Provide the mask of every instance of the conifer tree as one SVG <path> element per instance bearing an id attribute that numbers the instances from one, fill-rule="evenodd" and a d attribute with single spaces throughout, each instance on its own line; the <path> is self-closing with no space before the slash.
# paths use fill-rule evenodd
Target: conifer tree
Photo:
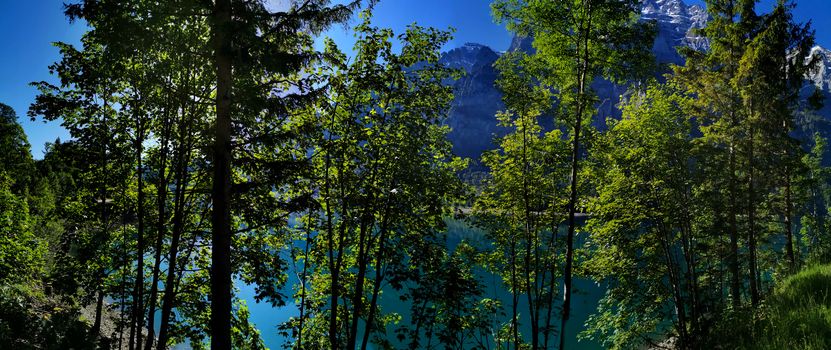
<path id="1" fill-rule="evenodd" d="M 738 309 L 741 304 L 741 288 L 743 280 L 740 270 L 740 259 L 739 240 L 741 231 L 739 217 L 743 207 L 736 199 L 740 197 L 740 149 L 742 145 L 741 126 L 747 117 L 741 107 L 741 94 L 733 82 L 738 73 L 739 64 L 746 47 L 746 42 L 752 38 L 758 22 L 754 0 L 713 0 L 705 2 L 710 19 L 700 33 L 708 40 L 709 48 L 705 51 L 696 51 L 690 48 L 678 49 L 687 61 L 683 67 L 674 67 L 675 76 L 685 89 L 698 97 L 694 100 L 700 104 L 696 116 L 701 121 L 703 136 L 700 141 L 702 146 L 710 150 L 710 155 L 701 160 L 703 164 L 717 173 L 722 171 L 726 181 L 713 182 L 716 187 L 706 191 L 717 207 L 726 208 L 727 218 L 719 217 L 715 220 L 725 220 L 728 224 L 714 223 L 715 228 L 727 227 L 729 239 L 727 265 L 730 272 L 730 292 L 733 309 Z"/>

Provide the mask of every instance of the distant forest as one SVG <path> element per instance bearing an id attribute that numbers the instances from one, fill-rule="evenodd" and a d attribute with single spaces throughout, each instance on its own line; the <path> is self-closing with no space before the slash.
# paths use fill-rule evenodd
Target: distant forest
<path id="1" fill-rule="evenodd" d="M 502 52 L 494 65 L 504 108 L 491 117 L 508 131 L 477 159 L 455 156 L 447 121 L 456 92 L 451 83 L 466 74 L 439 61 L 453 31 L 412 25 L 400 33 L 373 25 L 374 0 L 285 0 L 277 11 L 262 0 L 76 0 L 64 5 L 67 19 L 88 25 L 79 45 L 56 43 L 61 58 L 48 67 L 56 82 L 32 82 L 40 93 L 26 113 L 32 120 L 58 121 L 72 137 L 47 144 L 43 158 L 35 161 L 15 110 L 0 103 L 0 349 L 265 349 L 264 333 L 278 333 L 286 349 L 579 349 L 565 334 L 614 349 L 831 349 L 831 191 L 828 140 L 803 128 L 825 104 L 822 91 L 806 78 L 821 68 L 811 25 L 793 20 L 794 0 L 781 0 L 768 12 L 759 11 L 755 0 L 706 0 L 707 23 L 689 33 L 703 45 L 677 47 L 684 64 L 657 65 L 652 49 L 658 30 L 656 21 L 641 18 L 641 0 L 493 0 L 493 20 L 532 43 L 531 49 Z M 601 78 L 627 88 L 617 104 L 621 115 L 596 128 L 600 101 L 591 83 Z M 603 294 L 585 323 L 573 319 L 577 280 L 591 282 Z M 266 304 L 289 317 L 276 328 L 259 328 L 251 319 L 250 302 Z M 354 23 L 355 48 L 338 47 L 330 38 L 314 44 L 328 27 Z M 241 287 L 253 290 L 253 302 L 240 296 Z"/>

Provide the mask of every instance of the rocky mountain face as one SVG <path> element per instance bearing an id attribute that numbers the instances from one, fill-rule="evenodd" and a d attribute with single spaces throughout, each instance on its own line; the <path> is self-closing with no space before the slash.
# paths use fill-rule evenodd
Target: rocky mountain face
<path id="1" fill-rule="evenodd" d="M 817 58 L 818 62 L 818 65 L 815 70 L 808 73 L 807 78 L 816 87 L 826 92 L 831 91 L 831 50 L 829 50 L 819 46 L 815 46 L 811 52 L 811 59 Z"/>
<path id="2" fill-rule="evenodd" d="M 443 55 L 440 61 L 450 67 L 456 69 L 464 69 L 466 74 L 461 78 L 453 83 L 455 96 L 447 123 L 452 128 L 449 137 L 453 144 L 453 149 L 456 155 L 477 160 L 483 151 L 494 148 L 492 141 L 496 135 L 505 135 L 508 129 L 498 126 L 495 116 L 497 111 L 505 108 L 501 98 L 502 94 L 494 84 L 498 77 L 498 71 L 492 66 L 500 55 L 487 46 L 469 43 L 462 47 L 451 50 Z"/>
<path id="3" fill-rule="evenodd" d="M 463 68 L 467 74 L 453 83 L 456 94 L 456 98 L 452 106 L 448 122 L 453 129 L 449 136 L 457 155 L 477 160 L 483 151 L 496 148 L 493 139 L 506 133 L 509 129 L 497 126 L 495 113 L 504 107 L 500 92 L 494 85 L 499 73 L 492 67 L 500 54 L 484 45 L 469 43 L 462 47 L 448 51 L 442 56 L 442 62 L 453 68 Z M 658 31 L 653 50 L 658 65 L 683 64 L 683 58 L 676 52 L 676 47 L 687 46 L 702 50 L 708 47 L 707 41 L 695 33 L 695 28 L 702 28 L 706 23 L 708 16 L 705 9 L 696 5 L 688 6 L 681 0 L 645 0 L 642 6 L 642 19 L 657 21 Z M 813 92 L 815 86 L 822 89 L 826 97 L 825 107 L 816 113 L 804 113 L 799 123 L 804 129 L 803 134 L 807 136 L 817 132 L 831 138 L 831 51 L 816 46 L 811 54 L 820 56 L 818 68 L 805 78 L 814 84 L 806 84 L 805 96 Z M 621 95 L 626 94 L 626 88 L 604 80 L 598 80 L 591 84 L 599 99 L 598 114 L 594 120 L 594 126 L 602 130 L 608 117 L 616 118 L 620 116 L 619 104 Z M 507 51 L 533 52 L 531 38 L 514 37 Z"/>
<path id="4" fill-rule="evenodd" d="M 658 31 L 653 51 L 659 64 L 683 64 L 683 58 L 677 54 L 676 47 L 681 46 L 688 46 L 697 49 L 707 49 L 707 41 L 694 33 L 695 29 L 703 27 L 706 23 L 708 16 L 705 9 L 697 5 L 687 6 L 682 0 L 648 0 L 643 3 L 641 12 L 643 20 L 656 20 L 658 27 Z"/>
<path id="5" fill-rule="evenodd" d="M 817 64 L 814 69 L 806 74 L 806 79 L 807 83 L 802 88 L 801 95 L 805 101 L 819 89 L 823 97 L 822 106 L 819 110 L 815 110 L 805 107 L 802 112 L 797 114 L 797 124 L 798 128 L 796 136 L 804 140 L 810 141 L 816 132 L 827 139 L 831 140 L 831 51 L 819 46 L 815 46 L 812 50 L 808 60 L 817 60 Z M 831 151 L 825 157 L 825 163 L 831 166 Z"/>

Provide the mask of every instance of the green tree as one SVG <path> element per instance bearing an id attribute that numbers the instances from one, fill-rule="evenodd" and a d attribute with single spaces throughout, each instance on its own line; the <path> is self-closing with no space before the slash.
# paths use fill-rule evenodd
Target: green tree
<path id="1" fill-rule="evenodd" d="M 734 82 L 741 58 L 757 24 L 758 18 L 753 0 L 715 0 L 705 2 L 710 19 L 699 33 L 708 39 L 709 47 L 708 51 L 698 51 L 688 48 L 678 49 L 687 61 L 683 67 L 674 67 L 674 75 L 686 89 L 696 96 L 695 102 L 699 104 L 696 115 L 702 125 L 701 147 L 707 149 L 709 154 L 700 161 L 707 166 L 701 168 L 715 172 L 710 177 L 713 181 L 704 185 L 713 187 L 702 189 L 714 204 L 716 212 L 726 208 L 727 218 L 718 217 L 714 220 L 726 220 L 729 239 L 727 262 L 730 273 L 730 291 L 733 309 L 738 309 L 741 304 L 741 287 L 744 281 L 740 269 L 740 252 L 739 247 L 740 229 L 739 215 L 744 207 L 735 199 L 740 198 L 740 148 L 742 144 L 741 126 L 746 117 L 742 108 L 740 92 Z M 720 223 L 712 223 L 717 230 L 725 226 Z M 720 173 L 726 181 L 717 180 Z M 750 286 L 755 289 L 755 282 Z"/>
<path id="2" fill-rule="evenodd" d="M 747 114 L 746 131 L 748 159 L 748 212 L 751 288 L 754 280 L 759 280 L 756 255 L 757 247 L 756 209 L 765 198 L 756 193 L 781 192 L 773 199 L 776 203 L 773 215 L 784 217 L 785 255 L 788 270 L 795 271 L 796 267 L 793 232 L 791 183 L 802 153 L 797 140 L 793 139 L 790 134 L 795 128 L 795 112 L 806 72 L 815 65 L 809 58 L 814 39 L 810 26 L 794 23 L 792 13 L 793 3 L 781 0 L 773 10 L 761 17 L 761 28 L 749 44 L 740 62 L 735 84 L 741 92 L 742 102 Z M 758 178 L 757 173 L 777 174 L 773 177 Z"/>
<path id="3" fill-rule="evenodd" d="M 805 248 L 796 251 L 805 255 L 805 262 L 809 265 L 817 263 L 824 264 L 830 261 L 828 240 L 824 237 L 823 233 L 828 231 L 829 227 L 828 212 L 828 203 L 831 203 L 831 189 L 829 185 L 831 181 L 827 168 L 822 165 L 823 158 L 826 153 L 827 141 L 818 134 L 814 134 L 814 145 L 810 151 L 804 155 L 801 161 L 806 170 L 805 174 L 795 182 L 795 193 L 801 193 L 806 203 L 799 221 L 800 227 L 801 244 Z M 801 252 L 807 248 L 808 252 Z"/>
<path id="4" fill-rule="evenodd" d="M 295 253 L 302 262 L 302 277 L 297 297 L 301 306 L 301 317 L 288 326 L 297 332 L 296 344 L 309 348 L 367 348 L 370 341 L 387 346 L 397 346 L 382 336 L 395 317 L 381 309 L 382 287 L 388 283 L 402 295 L 402 301 L 414 302 L 417 293 L 410 291 L 448 276 L 433 272 L 437 262 L 449 259 L 447 252 L 431 253 L 442 242 L 443 218 L 450 202 L 461 195 L 461 185 L 455 174 L 464 163 L 451 155 L 446 135 L 449 129 L 442 124 L 452 99 L 452 89 L 443 82 L 454 74 L 438 62 L 441 46 L 451 38 L 448 32 L 412 25 L 396 39 L 402 44 L 399 53 L 393 49 L 393 31 L 371 26 L 368 13 L 364 13 L 363 23 L 356 28 L 357 41 L 354 60 L 350 60 L 329 41 L 325 55 L 332 60 L 323 69 L 330 87 L 317 106 L 308 109 L 305 119 L 317 126 L 311 156 L 313 171 L 306 184 L 313 200 L 305 216 L 297 220 L 299 237 L 304 247 Z M 410 333 L 412 342 L 433 339 L 416 326 L 408 332 L 402 331 L 402 343 Z M 452 345 L 455 338 L 445 338 L 442 342 Z"/>
<path id="5" fill-rule="evenodd" d="M 223 1 L 212 2 L 88 1 L 70 4 L 66 11 L 71 20 L 85 19 L 92 29 L 85 35 L 85 50 L 76 54 L 68 46 L 64 49 L 73 56 L 106 57 L 92 76 L 78 64 L 55 67 L 63 77 L 86 76 L 73 82 L 89 90 L 107 88 L 115 97 L 108 108 L 122 116 L 115 121 L 124 127 L 113 134 L 130 140 L 137 182 L 136 201 L 140 242 L 136 256 L 132 332 L 130 343 L 141 347 L 141 330 L 145 304 L 150 338 L 144 345 L 147 350 L 153 345 L 159 280 L 165 281 L 157 346 L 163 349 L 171 339 L 180 339 L 186 326 L 171 326 L 184 320 L 200 321 L 200 313 L 177 318 L 172 311 L 182 301 L 204 300 L 206 293 L 190 296 L 177 290 L 197 292 L 201 289 L 180 286 L 181 281 L 201 283 L 199 273 L 184 273 L 195 264 L 203 269 L 201 257 L 191 255 L 206 226 L 217 234 L 211 250 L 195 250 L 217 260 L 210 269 L 217 287 L 212 292 L 212 348 L 230 348 L 231 271 L 240 272 L 244 281 L 260 284 L 261 296 L 282 305 L 279 287 L 285 281 L 284 264 L 264 264 L 271 256 L 250 253 L 262 248 L 278 250 L 279 246 L 238 246 L 239 257 L 231 258 L 231 244 L 252 242 L 234 239 L 235 235 L 251 233 L 261 236 L 285 224 L 292 203 L 281 194 L 275 198 L 271 189 L 280 188 L 298 174 L 292 142 L 298 131 L 287 128 L 284 120 L 296 109 L 311 101 L 313 87 L 302 71 L 320 56 L 311 50 L 311 37 L 331 24 L 347 19 L 360 1 L 328 7 L 328 1 L 291 2 L 283 12 L 271 13 L 263 2 Z M 144 194 L 144 140 L 152 141 L 148 154 L 149 178 L 154 180 L 156 195 L 156 222 L 153 266 L 148 303 L 144 304 Z M 46 113 L 53 118 L 69 110 L 92 111 L 85 99 L 74 98 L 73 91 L 41 84 L 45 92 L 33 114 Z M 208 210 L 217 215 L 209 227 L 203 218 Z M 166 276 L 162 279 L 162 253 L 166 250 Z M 214 186 L 213 194 L 206 199 L 206 186 Z M 193 324 L 195 328 L 206 333 L 206 324 Z M 203 173 L 208 169 L 215 174 L 213 181 Z M 271 266 L 265 270 L 248 268 L 244 266 Z M 251 243 L 280 242 L 279 238 Z M 77 124 L 78 131 L 88 129 L 84 124 Z M 275 152 L 276 147 L 290 150 L 286 152 Z"/>
<path id="6" fill-rule="evenodd" d="M 493 247 L 486 264 L 497 274 L 503 276 L 503 281 L 512 294 L 511 331 L 515 349 L 520 348 L 518 301 L 522 294 L 527 298 L 529 321 L 531 348 L 548 348 L 549 340 L 555 334 L 552 321 L 558 264 L 562 246 L 557 239 L 558 228 L 565 219 L 561 212 L 568 200 L 562 180 L 567 177 L 569 146 L 559 130 L 543 133 L 537 119 L 551 109 L 552 93 L 544 87 L 535 84 L 533 75 L 535 62 L 522 53 L 507 53 L 497 63 L 501 75 L 498 85 L 502 89 L 507 110 L 496 115 L 502 125 L 515 130 L 500 140 L 500 148 L 483 154 L 483 164 L 490 169 L 490 178 L 485 181 L 474 208 L 476 221 L 488 231 Z"/>
<path id="7" fill-rule="evenodd" d="M 575 216 L 578 210 L 579 164 L 585 150 L 581 148 L 582 136 L 585 127 L 591 124 L 596 102 L 590 84 L 597 78 L 604 78 L 617 82 L 650 75 L 652 65 L 651 48 L 654 37 L 653 23 L 638 21 L 640 0 L 617 1 L 573 0 L 544 1 L 540 0 L 498 0 L 492 6 L 494 15 L 498 21 L 506 23 L 509 30 L 523 36 L 533 36 L 535 53 L 531 57 L 539 62 L 539 67 L 544 67 L 533 76 L 544 86 L 557 92 L 560 120 L 568 129 L 572 145 L 570 187 L 571 195 L 568 204 L 568 232 L 566 238 L 566 248 L 561 335 L 570 314 L 574 252 Z M 560 348 L 563 348 L 564 337 L 560 337 Z"/>
<path id="8" fill-rule="evenodd" d="M 16 195 L 11 192 L 11 179 L 5 174 L 1 174 L 0 180 L 0 285 L 29 282 L 40 278 L 43 271 L 43 258 L 45 247 L 44 243 L 33 234 L 33 222 L 29 214 L 28 204 L 25 199 Z"/>
<path id="9" fill-rule="evenodd" d="M 0 158 L 1 167 L 0 172 L 15 176 L 12 185 L 16 192 L 23 193 L 22 190 L 30 186 L 31 177 L 33 176 L 34 164 L 30 151 L 30 146 L 26 136 L 21 126 L 17 121 L 17 116 L 15 112 L 10 106 L 0 103 L 0 146 L 4 151 Z"/>
<path id="10" fill-rule="evenodd" d="M 212 163 L 213 177 L 211 197 L 212 207 L 211 323 L 212 349 L 231 349 L 231 278 L 232 212 L 232 189 L 234 185 L 232 166 L 239 158 L 234 152 L 245 152 L 245 148 L 235 150 L 234 143 L 243 144 L 263 138 L 269 141 L 272 135 L 263 134 L 256 127 L 262 124 L 279 126 L 287 113 L 279 113 L 303 99 L 282 98 L 273 94 L 274 89 L 288 91 L 290 87 L 280 81 L 295 78 L 309 64 L 310 52 L 296 47 L 308 48 L 311 34 L 318 34 L 332 24 L 345 21 L 362 1 L 327 7 L 329 0 L 292 2 L 287 12 L 270 13 L 262 1 L 248 2 L 225 0 L 217 0 L 206 12 L 211 13 L 211 40 L 213 47 L 213 67 L 216 72 L 216 116 Z M 280 182 L 266 181 L 257 184 L 269 192 L 271 186 L 279 185 L 287 176 L 281 176 Z M 233 119 L 244 129 L 235 131 L 232 127 Z M 248 140 L 233 139 L 250 134 L 257 135 Z M 273 161 L 262 166 L 278 167 Z"/>
<path id="11" fill-rule="evenodd" d="M 600 304 L 598 313 L 590 318 L 587 334 L 593 335 L 612 348 L 631 348 L 641 346 L 646 340 L 664 338 L 668 321 L 672 324 L 681 349 L 695 349 L 699 318 L 697 269 L 699 256 L 697 242 L 701 235 L 694 224 L 697 204 L 693 195 L 696 176 L 693 139 L 694 125 L 686 112 L 691 100 L 668 87 L 652 86 L 641 96 L 635 96 L 623 107 L 623 119 L 610 125 L 609 131 L 598 139 L 594 149 L 592 173 L 597 193 L 589 206 L 592 215 L 586 227 L 592 235 L 588 243 L 594 252 L 586 263 L 595 280 L 608 282 L 608 290 Z"/>

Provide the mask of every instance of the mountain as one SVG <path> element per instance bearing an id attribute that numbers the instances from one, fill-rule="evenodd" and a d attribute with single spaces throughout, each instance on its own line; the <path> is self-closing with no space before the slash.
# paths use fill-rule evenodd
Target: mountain
<path id="1" fill-rule="evenodd" d="M 454 69 L 463 69 L 466 74 L 453 83 L 455 96 L 447 123 L 452 128 L 449 137 L 453 144 L 453 149 L 456 155 L 477 160 L 483 151 L 494 148 L 492 141 L 496 135 L 504 135 L 508 129 L 498 126 L 495 117 L 497 111 L 504 108 L 501 98 L 502 94 L 494 84 L 499 75 L 493 65 L 500 55 L 488 47 L 480 44 L 468 43 L 461 47 L 448 51 L 441 57 L 440 62 Z"/>
<path id="2" fill-rule="evenodd" d="M 803 108 L 803 111 L 797 114 L 797 131 L 796 136 L 804 141 L 811 142 L 814 134 L 818 133 L 827 139 L 831 140 L 831 51 L 820 46 L 814 46 L 808 59 L 809 60 L 817 59 L 817 67 L 806 74 L 806 83 L 801 92 L 802 100 L 807 100 L 816 90 L 820 90 L 823 101 L 823 107 L 815 111 L 809 108 Z M 831 165 L 831 150 L 829 150 L 825 156 L 824 164 Z"/>
<path id="3" fill-rule="evenodd" d="M 677 46 L 687 46 L 697 49 L 706 49 L 708 44 L 706 40 L 692 32 L 697 28 L 701 28 L 706 24 L 708 17 L 706 10 L 699 5 L 687 6 L 682 0 L 645 0 L 642 6 L 641 14 L 644 20 L 653 20 L 657 22 L 658 31 L 653 50 L 658 64 L 684 64 L 683 58 L 676 51 Z"/>
<path id="4" fill-rule="evenodd" d="M 464 69 L 467 74 L 453 83 L 456 96 L 447 122 L 453 129 L 449 136 L 457 155 L 477 160 L 483 151 L 495 148 L 494 138 L 505 134 L 509 129 L 497 126 L 495 113 L 504 107 L 500 91 L 494 86 L 499 73 L 492 66 L 501 54 L 484 45 L 470 43 L 444 53 L 441 61 L 451 67 Z M 658 31 L 652 50 L 659 65 L 684 64 L 683 58 L 676 52 L 676 47 L 687 46 L 700 50 L 708 49 L 708 41 L 696 34 L 695 30 L 704 26 L 709 18 L 705 8 L 697 5 L 688 6 L 681 0 L 644 0 L 641 12 L 643 20 L 656 20 Z M 807 84 L 803 95 L 807 96 L 814 92 L 812 85 L 823 90 L 825 97 L 825 107 L 817 112 L 802 113 L 798 122 L 802 136 L 808 137 L 816 131 L 831 139 L 831 51 L 818 46 L 812 50 L 812 55 L 819 55 L 820 65 L 805 78 L 814 84 Z M 621 97 L 627 90 L 625 86 L 616 85 L 599 78 L 591 84 L 599 99 L 598 114 L 594 120 L 594 126 L 601 130 L 605 129 L 605 119 L 620 117 L 619 103 Z M 514 37 L 507 51 L 533 52 L 532 39 L 527 37 Z M 550 118 L 543 118 L 543 122 L 550 122 Z"/>
<path id="5" fill-rule="evenodd" d="M 818 63 L 817 69 L 809 72 L 806 78 L 816 87 L 826 92 L 831 91 L 831 51 L 820 46 L 812 47 L 810 59 L 817 57 Z"/>

